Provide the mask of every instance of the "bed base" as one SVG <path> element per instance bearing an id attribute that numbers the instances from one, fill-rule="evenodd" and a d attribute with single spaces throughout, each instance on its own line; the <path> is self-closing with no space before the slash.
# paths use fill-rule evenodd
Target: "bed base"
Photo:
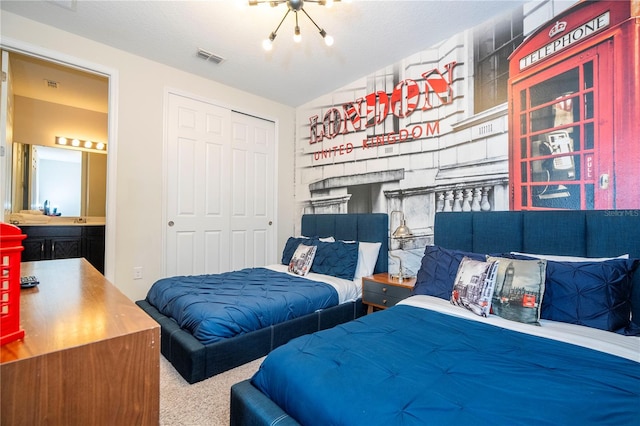
<path id="1" fill-rule="evenodd" d="M 230 426 L 264 425 L 283 426 L 300 426 L 300 424 L 286 413 L 277 405 L 252 385 L 250 379 L 232 385 L 231 389 L 230 404 L 231 417 L 230 418 Z"/>
<path id="2" fill-rule="evenodd" d="M 144 300 L 137 301 L 136 304 L 161 325 L 161 353 L 174 367 L 187 382 L 192 384 L 252 361 L 266 355 L 271 351 L 296 337 L 333 327 L 337 325 L 361 317 L 365 312 L 365 308 L 360 298 L 358 300 L 325 309 L 282 323 L 210 344 L 204 345 L 183 329 L 172 319 L 162 314 L 154 307 Z"/>

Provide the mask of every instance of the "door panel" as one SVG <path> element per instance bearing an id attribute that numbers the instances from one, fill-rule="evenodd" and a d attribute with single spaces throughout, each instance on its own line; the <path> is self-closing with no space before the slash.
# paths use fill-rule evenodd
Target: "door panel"
<path id="1" fill-rule="evenodd" d="M 228 238 L 225 199 L 229 194 L 223 178 L 229 173 L 228 158 L 230 152 L 228 143 L 230 111 L 211 104 L 177 95 L 170 95 L 167 133 L 167 221 L 166 274 L 171 275 L 217 273 L 229 268 Z"/>
<path id="2" fill-rule="evenodd" d="M 1 163 L 0 172 L 2 176 L 0 187 L 0 198 L 4 206 L 12 206 L 12 191 L 21 194 L 18 179 L 12 179 L 12 166 L 14 161 L 19 161 L 20 157 L 15 158 L 12 152 L 13 148 L 13 118 L 14 114 L 13 99 L 12 75 L 9 60 L 9 52 L 2 50 L 0 53 L 1 57 L 0 62 L 1 75 L 5 78 L 0 78 L 0 165 Z M 5 221 L 4 215 L 5 209 L 0 209 L 0 221 Z"/>
<path id="3" fill-rule="evenodd" d="M 276 262 L 273 229 L 271 225 L 275 210 L 275 193 L 273 189 L 275 185 L 275 126 L 273 122 L 234 112 L 232 116 L 234 164 L 237 169 L 233 170 L 234 190 L 234 209 L 231 218 L 231 229 L 235 232 L 241 230 L 246 232 L 243 242 L 244 250 L 238 248 L 238 252 L 243 251 L 245 256 L 244 264 L 240 265 L 240 260 L 234 260 L 234 267 L 244 267 L 259 266 Z M 241 244 L 239 239 L 234 244 Z"/>

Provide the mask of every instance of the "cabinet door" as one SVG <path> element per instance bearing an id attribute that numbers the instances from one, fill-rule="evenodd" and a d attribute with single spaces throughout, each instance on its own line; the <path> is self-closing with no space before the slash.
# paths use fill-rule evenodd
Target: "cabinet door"
<path id="1" fill-rule="evenodd" d="M 46 259 L 45 252 L 45 248 L 46 240 L 43 238 L 29 238 L 29 237 L 23 240 L 23 245 L 24 249 L 21 255 L 21 261 L 25 262 L 30 261 L 38 261 Z"/>
<path id="2" fill-rule="evenodd" d="M 84 241 L 85 245 L 84 250 L 84 256 L 99 272 L 104 273 L 105 242 L 105 226 L 87 226 L 85 229 L 85 236 Z"/>
<path id="3" fill-rule="evenodd" d="M 82 248 L 82 237 L 71 237 L 69 238 L 61 237 L 51 239 L 51 244 L 50 259 L 62 259 L 83 257 Z"/>

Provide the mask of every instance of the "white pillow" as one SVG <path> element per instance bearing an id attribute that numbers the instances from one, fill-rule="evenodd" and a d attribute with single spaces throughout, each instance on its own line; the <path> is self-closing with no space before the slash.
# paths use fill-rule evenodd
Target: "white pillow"
<path id="1" fill-rule="evenodd" d="M 359 242 L 358 259 L 354 279 L 363 277 L 373 275 L 377 261 L 381 244 L 382 243 Z"/>
<path id="2" fill-rule="evenodd" d="M 317 246 L 308 246 L 300 243 L 293 255 L 289 264 L 288 271 L 298 275 L 305 276 L 309 273 L 312 264 L 317 250 Z"/>
<path id="3" fill-rule="evenodd" d="M 319 238 L 319 241 L 326 242 L 335 242 L 335 238 L 331 236 L 329 237 Z M 299 236 L 301 237 L 295 237 L 298 238 L 304 238 L 308 239 L 312 237 L 303 236 Z"/>
<path id="4" fill-rule="evenodd" d="M 516 252 L 510 252 L 514 255 L 519 255 L 531 257 L 539 259 L 544 259 L 549 261 L 564 262 L 599 262 L 616 259 L 629 259 L 629 254 L 624 254 L 617 257 L 612 257 L 594 258 L 571 256 L 553 255 L 535 254 Z"/>

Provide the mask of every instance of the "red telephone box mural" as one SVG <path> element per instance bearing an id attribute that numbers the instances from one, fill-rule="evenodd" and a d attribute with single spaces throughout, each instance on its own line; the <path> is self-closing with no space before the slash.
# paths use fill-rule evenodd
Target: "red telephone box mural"
<path id="1" fill-rule="evenodd" d="M 511 210 L 528 209 L 614 209 L 638 208 L 640 197 L 638 192 L 640 155 L 640 40 L 639 2 L 635 1 L 604 1 L 600 2 L 580 2 L 532 34 L 510 57 L 509 102 L 509 152 L 510 206 Z"/>

